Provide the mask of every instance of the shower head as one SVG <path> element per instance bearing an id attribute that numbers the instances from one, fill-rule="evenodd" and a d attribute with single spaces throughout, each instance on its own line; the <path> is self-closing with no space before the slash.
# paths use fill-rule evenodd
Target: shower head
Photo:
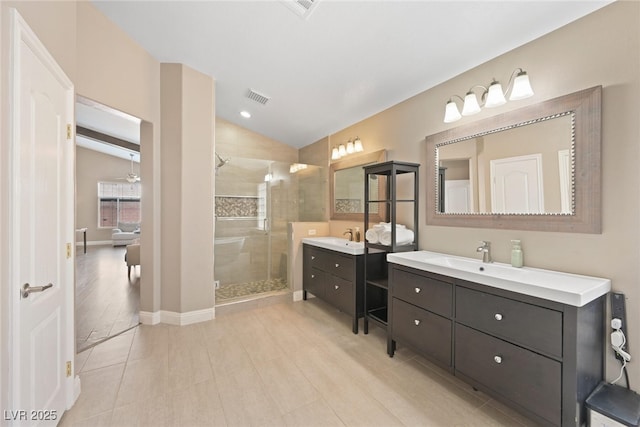
<path id="1" fill-rule="evenodd" d="M 216 166 L 216 170 L 220 168 L 226 164 L 230 161 L 230 158 L 224 159 L 216 152 L 215 154 L 218 160 L 218 162 Z"/>

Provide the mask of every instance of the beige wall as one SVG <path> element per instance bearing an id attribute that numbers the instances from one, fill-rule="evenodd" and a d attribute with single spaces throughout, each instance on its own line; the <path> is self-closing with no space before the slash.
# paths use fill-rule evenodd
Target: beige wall
<path id="1" fill-rule="evenodd" d="M 462 95 L 467 88 L 475 84 L 487 84 L 492 78 L 505 79 L 514 68 L 521 67 L 528 71 L 535 94 L 532 98 L 508 103 L 502 107 L 484 111 L 458 123 L 465 123 L 597 85 L 603 85 L 602 149 L 603 173 L 603 233 L 598 235 L 426 226 L 424 195 L 420 202 L 420 248 L 471 257 L 476 257 L 475 249 L 479 240 L 491 240 L 495 261 L 509 262 L 510 239 L 522 239 L 525 265 L 611 278 L 613 290 L 626 293 L 629 340 L 631 348 L 640 344 L 639 270 L 640 248 L 638 241 L 640 226 L 638 155 L 640 104 L 636 101 L 640 88 L 640 3 L 619 1 L 552 33 L 477 67 L 372 117 L 332 135 L 330 139 L 341 141 L 358 134 L 368 150 L 387 147 L 389 160 L 419 161 L 423 165 L 421 176 L 421 196 L 428 184 L 424 172 L 426 157 L 425 137 L 457 125 L 443 123 L 445 101 L 453 94 Z M 606 376 L 612 379 L 618 375 L 620 365 L 609 356 Z M 640 383 L 640 370 L 632 362 L 629 367 L 632 385 Z"/>
<path id="2" fill-rule="evenodd" d="M 127 183 L 121 179 L 129 173 L 131 165 L 130 161 L 81 147 L 76 147 L 76 174 L 78 178 L 76 184 L 76 223 L 78 228 L 87 228 L 87 241 L 111 242 L 112 228 L 98 228 L 97 182 L 102 181 Z M 76 236 L 76 241 L 82 241 L 82 236 L 79 232 Z M 134 170 L 138 171 L 139 165 L 134 162 Z"/>
<path id="3" fill-rule="evenodd" d="M 203 310 L 213 307 L 213 200 L 213 146 L 214 88 L 212 79 L 181 64 L 161 64 L 162 142 L 162 210 L 163 214 L 162 229 L 163 242 L 162 249 L 162 310 L 181 313 Z"/>

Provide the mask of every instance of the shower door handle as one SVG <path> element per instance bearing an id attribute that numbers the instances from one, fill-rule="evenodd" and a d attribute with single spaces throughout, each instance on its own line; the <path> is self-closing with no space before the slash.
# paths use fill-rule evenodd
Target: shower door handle
<path id="1" fill-rule="evenodd" d="M 269 222 L 268 218 L 265 217 L 263 220 L 263 228 L 265 232 L 267 232 L 269 231 L 268 226 L 269 228 Z"/>

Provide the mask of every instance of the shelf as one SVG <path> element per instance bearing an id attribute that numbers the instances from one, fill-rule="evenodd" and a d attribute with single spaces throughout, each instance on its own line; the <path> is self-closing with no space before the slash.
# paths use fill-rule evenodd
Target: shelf
<path id="1" fill-rule="evenodd" d="M 383 199 L 379 200 L 368 200 L 367 203 L 393 203 L 394 201 L 389 199 Z M 415 200 L 413 199 L 398 199 L 394 202 L 411 202 L 415 202 Z"/>
<path id="2" fill-rule="evenodd" d="M 379 278 L 373 279 L 367 279 L 366 283 L 369 285 L 375 286 L 384 289 L 388 289 L 388 278 Z"/>
<path id="3" fill-rule="evenodd" d="M 381 250 L 387 252 L 401 252 L 412 251 L 417 249 L 416 243 L 405 245 L 396 245 L 394 248 L 390 245 L 385 245 L 370 243 L 365 242 L 365 248 L 376 249 Z"/>
<path id="4" fill-rule="evenodd" d="M 387 326 L 387 307 L 383 307 L 379 308 L 373 309 L 367 312 L 367 315 L 370 320 L 373 320 L 378 323 L 385 327 Z"/>

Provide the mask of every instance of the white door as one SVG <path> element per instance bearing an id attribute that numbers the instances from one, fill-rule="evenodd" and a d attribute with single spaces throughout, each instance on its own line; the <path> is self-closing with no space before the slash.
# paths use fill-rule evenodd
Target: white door
<path id="1" fill-rule="evenodd" d="M 492 212 L 501 213 L 540 213 L 544 211 L 544 202 L 542 172 L 542 157 L 539 153 L 530 155 L 499 159 L 490 161 L 492 191 L 491 195 L 492 203 Z"/>
<path id="2" fill-rule="evenodd" d="M 4 418 L 17 425 L 55 425 L 74 399 L 74 381 L 70 371 L 74 353 L 73 327 L 74 245 L 74 187 L 73 101 L 73 85 L 17 12 L 11 10 L 12 43 L 11 164 L 11 245 L 10 256 L 13 333 L 10 394 L 11 408 Z M 33 287 L 34 293 L 23 293 L 23 286 Z"/>
<path id="3" fill-rule="evenodd" d="M 470 180 L 445 180 L 445 213 L 472 213 L 471 190 Z"/>

